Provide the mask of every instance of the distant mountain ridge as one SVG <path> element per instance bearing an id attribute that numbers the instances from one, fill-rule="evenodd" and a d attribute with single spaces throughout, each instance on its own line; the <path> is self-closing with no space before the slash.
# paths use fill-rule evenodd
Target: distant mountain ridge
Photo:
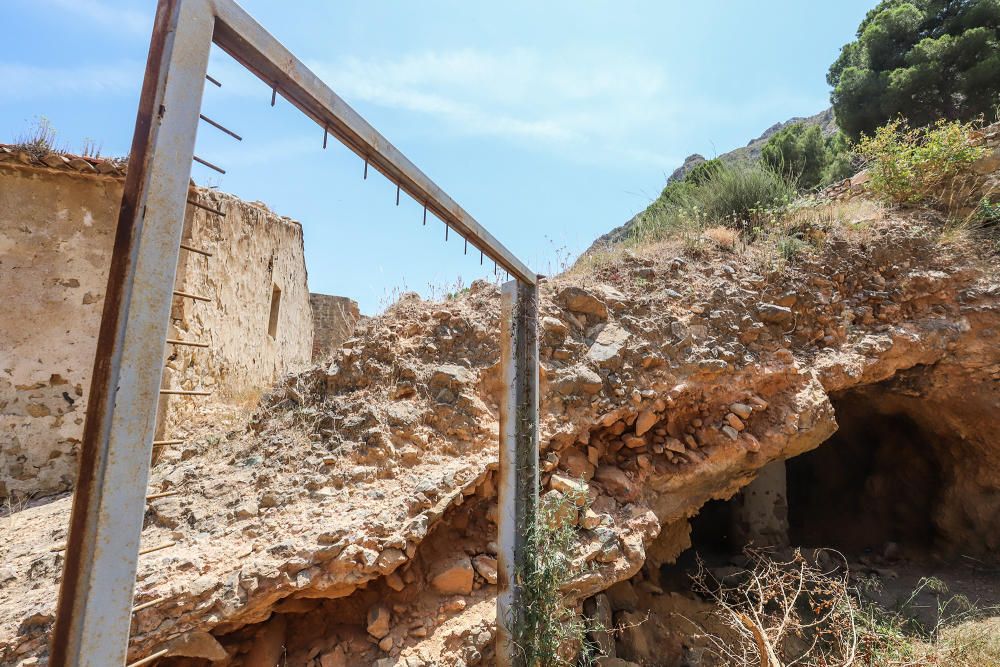
<path id="1" fill-rule="evenodd" d="M 728 163 L 751 162 L 759 159 L 763 147 L 771 136 L 787 126 L 797 123 L 803 123 L 807 125 L 819 125 L 824 136 L 835 134 L 838 129 L 831 107 L 819 113 L 806 117 L 794 117 L 784 122 L 776 123 L 745 145 L 718 156 L 722 160 Z M 591 247 L 592 249 L 601 245 L 623 242 L 627 237 L 641 212 L 630 220 L 597 239 Z M 708 160 L 700 154 L 692 154 L 685 159 L 684 163 L 672 172 L 666 183 L 674 182 L 681 179 L 699 164 Z"/>

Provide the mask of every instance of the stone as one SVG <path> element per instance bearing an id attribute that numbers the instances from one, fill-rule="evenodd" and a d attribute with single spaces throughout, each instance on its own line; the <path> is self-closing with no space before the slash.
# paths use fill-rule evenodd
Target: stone
<path id="1" fill-rule="evenodd" d="M 474 578 L 474 570 L 470 558 L 464 554 L 458 554 L 431 565 L 429 576 L 429 583 L 441 594 L 457 594 L 468 595 L 472 593 Z"/>
<path id="2" fill-rule="evenodd" d="M 453 364 L 444 364 L 435 368 L 432 374 L 429 382 L 429 386 L 434 389 L 455 388 L 470 383 L 474 377 L 472 372 L 467 368 Z"/>
<path id="3" fill-rule="evenodd" d="M 737 415 L 732 413 L 728 413 L 725 418 L 728 425 L 737 431 L 741 431 L 745 429 L 745 424 Z"/>
<path id="4" fill-rule="evenodd" d="M 443 612 L 458 613 L 464 611 L 468 605 L 463 597 L 455 597 L 445 601 L 442 607 Z"/>
<path id="5" fill-rule="evenodd" d="M 575 503 L 567 502 L 564 494 L 560 491 L 552 489 L 541 496 L 540 501 L 540 507 L 547 511 L 546 513 L 550 516 L 550 528 L 556 528 L 565 525 L 576 525 L 578 521 L 578 511 Z"/>
<path id="6" fill-rule="evenodd" d="M 785 307 L 774 304 L 764 303 L 757 306 L 757 313 L 761 320 L 767 323 L 777 325 L 787 325 L 792 323 L 794 319 L 794 314 L 790 308 Z"/>
<path id="7" fill-rule="evenodd" d="M 405 583 L 397 572 L 393 572 L 386 576 L 385 580 L 388 587 L 395 591 L 402 591 L 405 587 Z"/>
<path id="8" fill-rule="evenodd" d="M 379 649 L 384 652 L 388 652 L 392 650 L 394 642 L 391 635 L 383 638 L 378 644 Z"/>
<path id="9" fill-rule="evenodd" d="M 595 465 L 589 460 L 589 456 L 584 454 L 577 448 L 573 447 L 562 452 L 559 461 L 559 466 L 567 472 L 569 476 L 575 479 L 580 479 L 589 480 L 593 478 L 595 470 Z"/>
<path id="10" fill-rule="evenodd" d="M 391 629 L 391 612 L 388 606 L 379 602 L 368 609 L 367 616 L 367 632 L 377 639 L 381 639 L 387 636 Z"/>
<path id="11" fill-rule="evenodd" d="M 472 562 L 475 570 L 489 583 L 495 585 L 497 582 L 497 560 L 491 556 L 483 554 L 474 557 Z"/>
<path id="12" fill-rule="evenodd" d="M 610 324 L 601 331 L 588 351 L 588 358 L 603 367 L 616 368 L 620 363 L 620 355 L 630 337 L 630 333 L 618 325 Z"/>
<path id="13" fill-rule="evenodd" d="M 634 486 L 624 471 L 616 466 L 607 465 L 603 465 L 598 467 L 595 473 L 595 480 L 603 485 L 610 495 L 615 496 L 631 496 L 634 492 Z"/>
<path id="14" fill-rule="evenodd" d="M 561 290 L 556 297 L 556 301 L 572 312 L 590 315 L 603 320 L 608 318 L 608 308 L 604 302 L 593 294 L 579 287 L 570 286 Z"/>
<path id="15" fill-rule="evenodd" d="M 347 659 L 342 647 L 337 647 L 331 652 L 323 654 L 320 658 L 320 667 L 347 667 Z"/>
<path id="16" fill-rule="evenodd" d="M 68 160 L 68 165 L 72 168 L 78 171 L 90 173 L 97 173 L 97 169 L 86 160 L 78 157 L 74 157 Z"/>
<path id="17" fill-rule="evenodd" d="M 730 410 L 735 414 L 742 419 L 746 419 L 751 416 L 753 408 L 747 404 L 741 403 L 734 403 L 730 405 Z"/>
<path id="18" fill-rule="evenodd" d="M 632 435 L 628 436 L 624 436 L 622 439 L 626 447 L 630 449 L 637 449 L 645 446 L 647 443 L 646 438 Z"/>
<path id="19" fill-rule="evenodd" d="M 616 583 L 608 588 L 606 592 L 609 602 L 613 611 L 636 611 L 639 607 L 639 601 L 638 596 L 631 582 L 627 580 Z"/>
<path id="20" fill-rule="evenodd" d="M 550 487 L 570 497 L 577 506 L 582 506 L 586 503 L 589 486 L 583 481 L 576 480 L 557 474 L 553 474 L 550 480 Z"/>
<path id="21" fill-rule="evenodd" d="M 379 556 L 376 565 L 380 572 L 387 574 L 393 571 L 407 560 L 406 554 L 401 550 L 397 548 L 386 548 Z"/>
<path id="22" fill-rule="evenodd" d="M 667 437 L 663 443 L 665 448 L 670 451 L 683 454 L 686 450 L 685 445 L 681 441 L 676 438 L 671 437 Z"/>
<path id="23" fill-rule="evenodd" d="M 638 416 L 635 425 L 635 433 L 637 436 L 641 436 L 647 432 L 657 423 L 658 419 L 656 414 L 649 410 L 643 410 Z"/>
<path id="24" fill-rule="evenodd" d="M 584 511 L 580 517 L 580 526 L 585 529 L 591 529 L 595 528 L 601 524 L 601 515 L 596 512 L 593 509 L 589 508 Z"/>
<path id="25" fill-rule="evenodd" d="M 62 156 L 53 153 L 49 153 L 41 158 L 43 163 L 52 168 L 59 168 L 68 164 L 68 160 Z"/>
<path id="26" fill-rule="evenodd" d="M 739 437 L 739 433 L 731 426 L 727 424 L 722 426 L 721 431 L 728 437 L 735 442 Z"/>
<path id="27" fill-rule="evenodd" d="M 603 387 L 603 380 L 596 372 L 584 365 L 580 364 L 560 372 L 554 381 L 554 387 L 561 395 L 578 395 L 582 394 L 593 395 L 599 393 Z"/>
<path id="28" fill-rule="evenodd" d="M 540 319 L 540 323 L 543 335 L 561 341 L 569 333 L 569 328 L 563 321 L 551 316 L 545 316 Z"/>
<path id="29" fill-rule="evenodd" d="M 973 172 L 980 175 L 987 175 L 1000 170 L 1000 147 L 996 147 L 989 153 L 972 163 L 970 167 Z"/>
<path id="30" fill-rule="evenodd" d="M 225 660 L 228 656 L 227 652 L 214 636 L 204 631 L 192 631 L 173 641 L 168 644 L 169 653 L 170 657 L 182 657 L 195 658 L 213 661 Z"/>

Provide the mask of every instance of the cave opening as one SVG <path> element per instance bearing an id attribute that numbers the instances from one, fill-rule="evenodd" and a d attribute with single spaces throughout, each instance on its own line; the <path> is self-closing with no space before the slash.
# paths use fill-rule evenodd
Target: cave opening
<path id="1" fill-rule="evenodd" d="M 933 518 L 935 508 L 939 503 L 947 467 L 938 438 L 924 430 L 906 412 L 886 410 L 877 393 L 860 390 L 833 397 L 839 428 L 835 434 L 816 449 L 786 461 L 787 478 L 789 542 L 794 545 L 809 547 L 832 547 L 852 556 L 868 553 L 905 555 L 914 559 L 927 555 L 938 541 Z"/>

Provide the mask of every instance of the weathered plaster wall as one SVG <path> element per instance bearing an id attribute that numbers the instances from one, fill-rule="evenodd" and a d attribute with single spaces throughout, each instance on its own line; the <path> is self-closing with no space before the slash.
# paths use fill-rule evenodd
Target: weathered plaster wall
<path id="1" fill-rule="evenodd" d="M 13 493 L 59 490 L 69 488 L 76 471 L 75 455 L 82 429 L 116 219 L 122 188 L 120 179 L 102 176 L 87 176 L 0 165 L 0 296 L 3 315 L 0 319 L 0 497 Z"/>
<path id="2" fill-rule="evenodd" d="M 0 496 L 50 493 L 71 488 L 76 471 L 76 455 L 81 435 L 122 185 L 121 178 L 0 162 L 0 297 L 4 303 L 0 330 Z M 167 345 L 164 387 L 213 390 L 211 401 L 237 401 L 267 388 L 280 373 L 301 368 L 311 359 L 313 331 L 300 225 L 257 204 L 248 204 L 228 195 L 199 190 L 199 199 L 226 212 L 223 218 L 189 206 L 184 242 L 214 253 L 212 257 L 181 251 L 176 289 L 213 298 L 211 303 L 175 298 L 168 337 L 209 342 L 209 349 Z M 170 438 L 172 427 L 201 399 L 173 398 L 161 402 L 161 413 L 168 404 L 159 433 Z M 273 287 L 281 290 L 274 337 L 268 333 Z"/>
<path id="3" fill-rule="evenodd" d="M 313 342 L 312 312 L 309 301 L 301 224 L 277 215 L 259 203 L 249 204 L 227 194 L 201 191 L 200 201 L 227 214 L 223 217 L 195 209 L 185 234 L 191 245 L 213 253 L 212 257 L 182 251 L 177 276 L 186 291 L 213 299 L 213 303 L 175 298 L 172 314 L 171 336 L 210 343 L 211 355 L 198 348 L 176 346 L 169 350 L 168 365 L 172 372 L 172 387 L 187 389 L 207 388 L 218 392 L 221 399 L 232 399 L 264 390 L 282 373 L 303 367 L 310 362 Z M 268 329 L 274 287 L 280 291 L 273 337 Z"/>
<path id="4" fill-rule="evenodd" d="M 314 327 L 314 338 L 312 356 L 313 361 L 319 362 L 326 358 L 345 341 L 352 336 L 356 325 L 361 316 L 357 302 L 346 297 L 312 293 L 309 298 L 312 307 Z"/>

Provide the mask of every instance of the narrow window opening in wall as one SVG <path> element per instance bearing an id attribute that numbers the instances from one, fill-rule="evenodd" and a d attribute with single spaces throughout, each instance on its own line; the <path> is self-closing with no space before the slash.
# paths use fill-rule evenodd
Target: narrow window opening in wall
<path id="1" fill-rule="evenodd" d="M 281 290 L 277 285 L 273 285 L 271 296 L 270 309 L 268 325 L 268 334 L 272 339 L 276 338 L 278 326 L 278 322 L 281 296 Z"/>

